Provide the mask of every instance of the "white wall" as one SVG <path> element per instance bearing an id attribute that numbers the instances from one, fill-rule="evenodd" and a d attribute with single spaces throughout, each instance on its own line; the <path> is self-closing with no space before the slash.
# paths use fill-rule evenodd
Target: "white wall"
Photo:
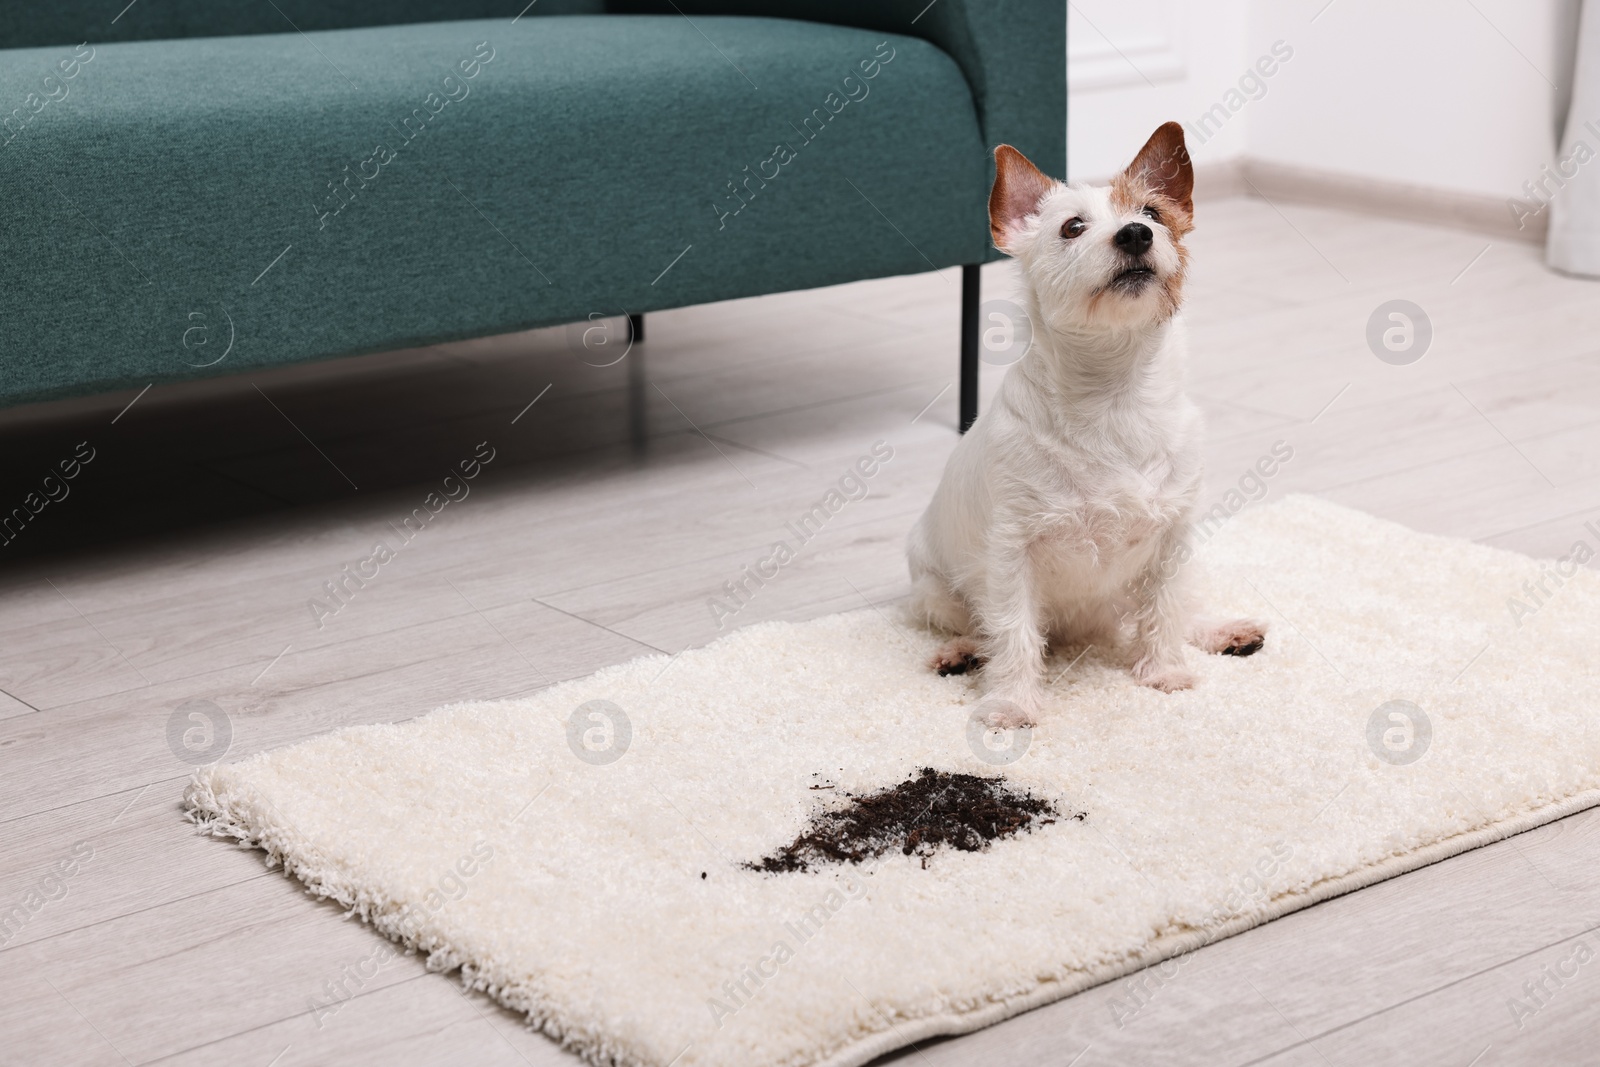
<path id="1" fill-rule="evenodd" d="M 1068 9 L 1068 178 L 1075 181 L 1109 177 L 1128 163 L 1151 132 L 1165 120 L 1189 122 L 1209 108 L 1242 73 L 1247 63 L 1249 0 L 1072 0 Z M 1245 125 L 1242 114 L 1235 116 L 1205 145 L 1191 137 L 1190 151 L 1197 162 L 1212 162 L 1239 156 L 1245 149 Z"/>
<path id="2" fill-rule="evenodd" d="M 1198 164 L 1247 157 L 1346 175 L 1496 197 L 1513 197 L 1554 155 L 1569 92 L 1578 0 L 1207 0 L 1072 0 L 1069 11 L 1069 169 L 1073 178 L 1104 177 L 1122 166 L 1157 122 L 1176 117 L 1189 128 L 1191 151 Z M 1162 38 L 1183 58 L 1180 70 L 1142 77 L 1139 41 Z M 1121 84 L 1096 84 L 1092 77 L 1109 38 L 1132 61 Z M 1230 96 L 1247 69 L 1281 40 L 1292 58 L 1267 64 L 1275 73 Z M 1227 117 L 1213 137 L 1202 142 L 1196 128 L 1202 114 L 1220 102 Z"/>
<path id="3" fill-rule="evenodd" d="M 1251 47 L 1279 38 L 1293 41 L 1297 55 L 1269 96 L 1251 116 L 1248 153 L 1259 159 L 1463 192 L 1511 197 L 1556 154 L 1558 116 L 1569 94 L 1574 4 L 1557 0 L 1337 0 L 1313 22 L 1308 21 L 1325 0 L 1254 0 L 1251 11 Z"/>

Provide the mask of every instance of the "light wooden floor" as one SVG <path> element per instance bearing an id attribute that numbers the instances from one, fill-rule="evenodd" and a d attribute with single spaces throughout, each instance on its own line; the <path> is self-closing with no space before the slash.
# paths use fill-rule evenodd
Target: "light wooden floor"
<path id="1" fill-rule="evenodd" d="M 232 759 L 345 725 L 406 719 L 447 701 L 519 693 L 649 651 L 703 644 L 717 633 L 705 600 L 878 437 L 896 449 L 871 489 L 748 607 L 739 620 L 811 617 L 905 594 L 901 545 L 954 443 L 957 271 L 651 315 L 646 349 L 652 438 L 641 460 L 626 449 L 626 364 L 596 370 L 577 361 L 561 329 L 189 386 L 156 387 L 114 421 L 133 393 L 0 415 L 7 509 L 81 439 L 98 457 L 0 558 L 0 908 L 42 885 L 55 895 L 0 950 L 0 1061 L 31 1064 L 548 1064 L 576 1062 L 492 1004 L 403 956 L 356 981 L 380 940 L 243 851 L 190 834 L 177 809 L 188 767 L 168 744 L 168 718 L 184 701 L 211 700 L 227 715 Z M 1600 285 L 1545 272 L 1534 249 L 1462 233 L 1253 200 L 1202 204 L 1190 298 L 1194 393 L 1209 414 L 1211 491 L 1217 496 L 1279 439 L 1295 448 L 1271 492 L 1307 491 L 1430 531 L 1548 556 L 1564 553 L 1600 515 Z M 1585 944 L 1600 946 L 1600 818 L 1589 812 L 1294 915 L 1203 950 L 1163 980 L 1146 974 L 1137 1015 L 1128 982 L 1107 985 L 976 1034 L 899 1053 L 895 1064 L 1073 1064 L 1468 1065 L 1592 1063 L 1600 1018 L 1600 962 L 1587 963 L 1518 1028 L 1507 1002 Z M 486 438 L 499 453 L 471 490 L 321 630 L 306 602 Z M 1379 362 L 1363 340 L 1368 314 L 1393 297 L 1420 303 L 1436 331 L 1427 357 L 1405 368 Z M 319 1026 L 307 1006 L 340 980 L 356 995 Z M 45 875 L 76 848 L 93 854 L 61 887 Z M 1002 265 L 985 274 L 986 293 L 1004 295 L 1010 277 Z"/>

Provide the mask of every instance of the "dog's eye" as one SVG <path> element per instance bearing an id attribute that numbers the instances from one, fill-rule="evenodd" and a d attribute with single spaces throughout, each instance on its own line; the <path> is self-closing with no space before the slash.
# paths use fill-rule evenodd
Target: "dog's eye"
<path id="1" fill-rule="evenodd" d="M 1161 222 L 1161 217 L 1156 208 L 1150 205 L 1146 205 L 1140 209 L 1140 214 L 1154 221 Z"/>
<path id="2" fill-rule="evenodd" d="M 1066 239 L 1071 239 L 1080 236 L 1087 228 L 1086 222 L 1080 217 L 1075 216 L 1064 223 L 1061 228 L 1061 236 Z"/>

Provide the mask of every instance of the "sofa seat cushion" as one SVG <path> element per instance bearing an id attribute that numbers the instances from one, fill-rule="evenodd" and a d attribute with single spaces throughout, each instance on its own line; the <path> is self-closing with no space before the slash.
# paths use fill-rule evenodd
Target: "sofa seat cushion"
<path id="1" fill-rule="evenodd" d="M 7 255 L 0 264 L 0 401 L 12 403 L 500 332 L 981 261 L 986 254 L 986 156 L 967 85 L 949 56 L 918 39 L 791 19 L 576 16 L 451 22 L 332 31 L 0 51 L 0 109 L 16 107 L 0 137 Z"/>

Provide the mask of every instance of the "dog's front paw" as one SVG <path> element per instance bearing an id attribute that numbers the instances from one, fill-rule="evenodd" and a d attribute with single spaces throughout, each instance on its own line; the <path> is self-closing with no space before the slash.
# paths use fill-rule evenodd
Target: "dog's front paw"
<path id="1" fill-rule="evenodd" d="M 1005 730 L 1025 728 L 1033 726 L 1037 717 L 1034 709 L 1029 709 L 1011 700 L 991 697 L 980 704 L 977 710 L 977 717 L 986 727 Z"/>
<path id="2" fill-rule="evenodd" d="M 929 664 L 940 676 L 959 675 L 978 670 L 986 662 L 978 653 L 978 644 L 973 638 L 963 636 L 950 640 L 935 653 Z"/>
<path id="3" fill-rule="evenodd" d="M 1036 722 L 1043 703 L 1043 692 L 1036 685 L 1024 684 L 1002 684 L 991 687 L 978 707 L 977 715 L 986 726 L 998 729 L 1014 729 L 1033 726 Z"/>
<path id="4" fill-rule="evenodd" d="M 1133 670 L 1133 676 L 1139 684 L 1167 693 L 1172 693 L 1192 688 L 1199 680 L 1194 673 L 1182 665 L 1165 665 L 1142 660 Z"/>

